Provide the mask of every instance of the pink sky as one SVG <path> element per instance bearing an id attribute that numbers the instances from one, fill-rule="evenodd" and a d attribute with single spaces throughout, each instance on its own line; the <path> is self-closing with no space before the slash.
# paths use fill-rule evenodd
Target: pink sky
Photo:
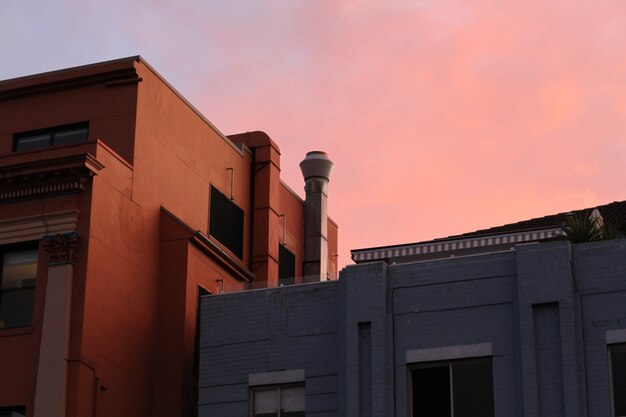
<path id="1" fill-rule="evenodd" d="M 309 0 L 233 1 L 226 5 L 206 5 L 213 2 L 133 1 L 88 2 L 67 0 L 44 6 L 32 0 L 0 4 L 0 50 L 5 58 L 0 63 L 0 79 L 137 54 L 141 54 L 225 134 L 263 129 L 281 145 L 283 179 L 302 196 L 303 190 L 298 164 L 308 150 L 325 150 L 336 164 L 329 190 L 329 213 L 340 225 L 340 264 L 349 263 L 349 249 L 419 241 L 626 198 L 626 2 L 622 0 L 594 1 L 491 1 L 487 0 L 327 1 Z"/>

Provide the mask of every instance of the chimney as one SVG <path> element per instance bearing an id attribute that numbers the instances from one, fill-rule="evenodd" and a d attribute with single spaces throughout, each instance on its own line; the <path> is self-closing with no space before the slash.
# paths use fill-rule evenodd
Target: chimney
<path id="1" fill-rule="evenodd" d="M 306 196 L 304 210 L 304 250 L 303 273 L 303 282 L 327 281 L 328 266 L 327 219 L 327 191 L 329 179 L 334 165 L 325 152 L 319 151 L 307 152 L 306 158 L 299 164 L 305 180 L 305 188 Z"/>

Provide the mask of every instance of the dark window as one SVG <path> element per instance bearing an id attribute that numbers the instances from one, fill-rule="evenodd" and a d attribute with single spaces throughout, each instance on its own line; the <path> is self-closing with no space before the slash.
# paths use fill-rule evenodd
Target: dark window
<path id="1" fill-rule="evenodd" d="M 240 208 L 224 195 L 218 191 L 215 187 L 211 187 L 210 192 L 210 219 L 209 234 L 215 238 L 239 258 L 243 258 L 243 233 L 244 211 Z"/>
<path id="2" fill-rule="evenodd" d="M 32 325 L 32 312 L 37 271 L 38 250 L 35 244 L 30 246 L 8 247 L 0 250 L 1 273 L 0 278 L 0 328 L 7 328 L 28 326 Z"/>
<path id="3" fill-rule="evenodd" d="M 493 383 L 491 359 L 487 358 L 472 360 L 464 360 L 420 366 L 411 369 L 412 401 L 412 417 L 494 417 Z"/>
<path id="4" fill-rule="evenodd" d="M 612 382 L 612 390 L 613 402 L 614 416 L 619 417 L 626 416 L 626 345 L 615 345 L 610 347 L 611 372 Z"/>
<path id="5" fill-rule="evenodd" d="M 19 133 L 14 135 L 14 152 L 40 149 L 56 145 L 65 145 L 73 143 L 87 141 L 88 133 L 88 124 L 85 123 L 71 125 L 61 126 L 34 131 Z"/>
<path id="6" fill-rule="evenodd" d="M 13 407 L 0 407 L 0 417 L 25 417 L 26 414 L 24 406 L 17 406 Z"/>
<path id="7" fill-rule="evenodd" d="M 295 255 L 291 252 L 283 245 L 279 243 L 279 285 L 289 285 L 294 284 L 295 280 Z"/>
<path id="8" fill-rule="evenodd" d="M 283 386 L 273 386 L 254 388 L 252 391 L 252 417 L 305 417 L 305 390 L 304 385 L 285 385 Z"/>

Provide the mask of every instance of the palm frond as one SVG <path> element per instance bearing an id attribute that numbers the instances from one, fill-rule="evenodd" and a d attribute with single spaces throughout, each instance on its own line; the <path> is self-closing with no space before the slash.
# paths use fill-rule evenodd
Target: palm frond
<path id="1" fill-rule="evenodd" d="M 617 239 L 625 237 L 624 229 L 619 225 L 614 223 L 605 223 L 601 230 L 601 240 Z"/>
<path id="2" fill-rule="evenodd" d="M 597 219 L 588 216 L 581 212 L 577 212 L 567 217 L 566 221 L 562 228 L 566 238 L 573 243 L 579 243 L 595 241 L 602 239 L 602 228 Z"/>

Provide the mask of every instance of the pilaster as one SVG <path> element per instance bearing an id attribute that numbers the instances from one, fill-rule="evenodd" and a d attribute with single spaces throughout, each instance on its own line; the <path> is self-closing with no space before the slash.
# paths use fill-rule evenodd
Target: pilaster
<path id="1" fill-rule="evenodd" d="M 71 306 L 71 292 L 73 276 L 73 265 L 76 258 L 76 249 L 79 235 L 75 232 L 61 234 L 44 236 L 43 246 L 49 255 L 48 274 L 42 330 L 34 407 L 34 417 L 63 417 L 66 413 L 67 382 L 68 374 L 68 353 L 69 345 Z"/>

